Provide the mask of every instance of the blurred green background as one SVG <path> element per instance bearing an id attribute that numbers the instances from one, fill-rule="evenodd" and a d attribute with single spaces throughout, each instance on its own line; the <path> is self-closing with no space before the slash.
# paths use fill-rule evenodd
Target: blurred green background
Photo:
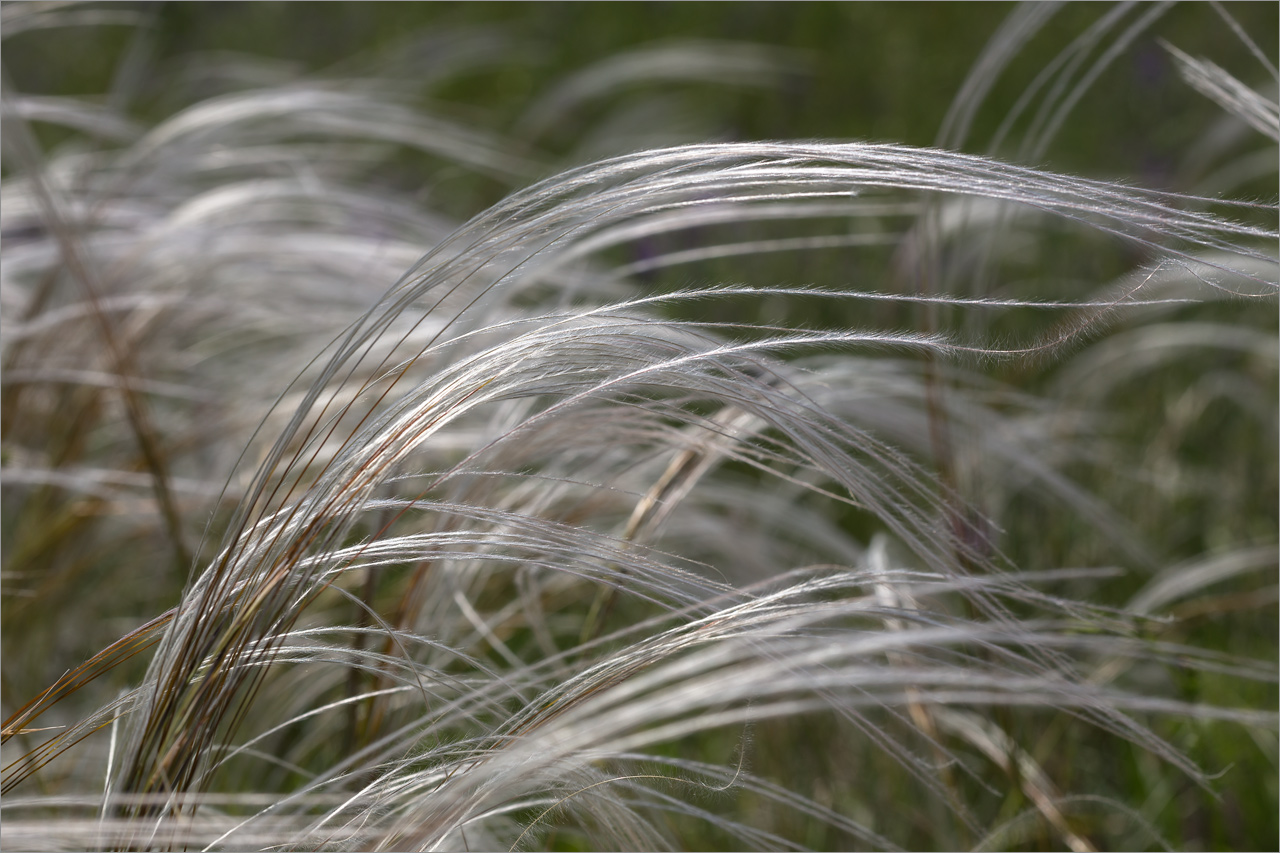
<path id="1" fill-rule="evenodd" d="M 684 3 L 660 2 L 586 3 L 198 2 L 110 4 L 89 21 L 132 15 L 142 28 L 92 26 L 28 32 L 5 42 L 5 63 L 12 87 L 31 94 L 90 94 L 108 92 L 132 99 L 135 113 L 155 117 L 172 109 L 172 88 L 199 56 L 231 53 L 272 59 L 281 73 L 343 77 L 359 73 L 401 71 L 397 84 L 415 86 L 415 58 L 428 63 L 451 51 L 471 67 L 430 87 L 432 107 L 507 131 L 533 99 L 567 76 L 642 44 L 688 39 L 741 41 L 786 50 L 795 72 L 769 88 L 653 82 L 650 92 L 672 89 L 712 120 L 711 135 L 719 139 L 855 139 L 933 145 L 948 106 L 991 35 L 1015 6 L 1007 3 Z M 1179 156 L 1219 109 L 1181 81 L 1159 38 L 1191 54 L 1206 56 L 1249 84 L 1258 82 L 1260 68 L 1222 21 L 1194 4 L 1171 7 L 1118 58 L 1085 93 L 1042 165 L 1066 172 L 1135 178 L 1156 189 L 1178 185 Z M 1102 4 L 1068 4 L 1022 49 L 995 83 L 965 149 L 980 152 L 1026 86 L 1064 46 L 1113 8 Z M 1224 3 L 1224 8 L 1267 49 L 1280 27 L 1276 3 Z M 465 37 L 482 29 L 508 40 L 502 55 L 468 57 L 458 48 Z M 565 153 L 591 116 L 579 116 L 548 134 L 540 147 Z"/>

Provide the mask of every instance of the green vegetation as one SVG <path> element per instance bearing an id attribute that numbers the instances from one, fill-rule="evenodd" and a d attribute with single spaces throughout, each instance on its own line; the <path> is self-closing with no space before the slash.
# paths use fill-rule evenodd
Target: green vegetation
<path id="1" fill-rule="evenodd" d="M 7 849 L 1273 849 L 1277 844 L 1277 452 L 1277 5 L 667 4 L 12 4 L 4 5 L 2 344 L 3 846 Z"/>

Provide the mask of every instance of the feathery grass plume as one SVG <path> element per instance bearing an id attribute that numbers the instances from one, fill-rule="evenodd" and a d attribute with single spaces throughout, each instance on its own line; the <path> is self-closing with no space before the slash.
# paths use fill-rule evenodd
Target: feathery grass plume
<path id="1" fill-rule="evenodd" d="M 1275 833 L 1265 788 L 1225 765 L 1275 774 L 1275 643 L 1249 631 L 1275 624 L 1277 226 L 1274 199 L 1201 197 L 1033 168 L 1107 68 L 1161 21 L 1164 5 L 1101 10 L 1024 91 L 982 156 L 962 153 L 1002 72 L 1060 10 L 1033 4 L 1012 14 L 973 69 L 932 148 L 875 142 L 688 142 L 559 169 L 459 224 L 424 203 L 388 191 L 377 170 L 412 152 L 440 174 L 518 187 L 553 156 L 422 109 L 406 87 L 346 79 L 264 79 L 261 66 L 219 65 L 215 90 L 150 126 L 91 100 L 27 96 L 6 83 L 3 231 L 4 845 L 32 849 L 335 849 L 1181 847 L 1197 838 L 1169 804 L 1216 797 L 1250 811 L 1249 840 Z M 550 87 L 512 126 L 546 132 L 585 102 L 625 101 L 637 80 L 774 81 L 784 55 L 721 42 L 709 52 L 670 42 L 644 46 Z M 1173 52 L 1196 85 L 1275 155 L 1260 95 L 1209 62 Z M 1249 160 L 1236 130 L 1199 151 L 1196 176 L 1221 186 L 1250 176 L 1213 157 Z M 4 7 L 6 33 L 75 22 L 96 8 Z M 479 35 L 423 75 L 435 87 L 487 58 Z M 581 151 L 626 147 L 606 125 Z M 33 124 L 59 124 L 68 141 L 44 146 Z M 44 673 L 41 659 L 85 661 Z"/>

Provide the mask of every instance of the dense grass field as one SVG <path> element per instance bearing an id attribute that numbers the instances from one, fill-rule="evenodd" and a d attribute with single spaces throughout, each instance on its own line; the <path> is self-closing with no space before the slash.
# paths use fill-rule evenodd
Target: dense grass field
<path id="1" fill-rule="evenodd" d="M 3 759 L 0 842 L 5 850 L 1274 849 L 1277 845 L 1278 425 L 1277 4 L 30 4 L 3 4 L 3 204 L 0 208 L 0 398 Z"/>

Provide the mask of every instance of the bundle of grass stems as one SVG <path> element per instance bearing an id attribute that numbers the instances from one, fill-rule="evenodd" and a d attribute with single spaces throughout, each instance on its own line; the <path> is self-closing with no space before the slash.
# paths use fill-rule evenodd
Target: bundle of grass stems
<path id="1" fill-rule="evenodd" d="M 1073 176 L 1036 165 L 1118 57 L 1158 30 L 1166 5 L 1098 6 L 1008 105 L 998 134 L 975 140 L 973 123 L 1012 62 L 1062 14 L 1054 3 L 1013 8 L 961 84 L 933 148 L 867 141 L 691 141 L 633 93 L 672 81 L 767 89 L 796 72 L 796 56 L 728 41 L 646 43 L 546 86 L 502 129 L 438 114 L 394 73 L 307 75 L 241 57 L 203 57 L 173 79 L 165 113 L 144 121 L 129 110 L 130 51 L 107 97 L 26 95 L 6 70 L 3 106 L 3 847 L 28 850 L 952 849 L 1261 847 L 1276 843 L 1277 268 L 1275 31 L 1260 43 L 1222 6 L 1196 7 L 1201 26 L 1227 33 L 1248 78 L 1170 42 L 1159 56 L 1213 118 L 1196 131 L 1177 192 Z M 108 6 L 23 3 L 2 8 L 9 42 L 77 28 L 148 31 L 146 15 Z M 512 61 L 492 30 L 426 34 L 452 49 L 415 53 L 414 86 L 432 88 L 477 63 Z M 429 193 L 389 181 L 407 161 L 432 175 Z M 497 188 L 502 199 L 477 213 L 460 208 Z"/>

